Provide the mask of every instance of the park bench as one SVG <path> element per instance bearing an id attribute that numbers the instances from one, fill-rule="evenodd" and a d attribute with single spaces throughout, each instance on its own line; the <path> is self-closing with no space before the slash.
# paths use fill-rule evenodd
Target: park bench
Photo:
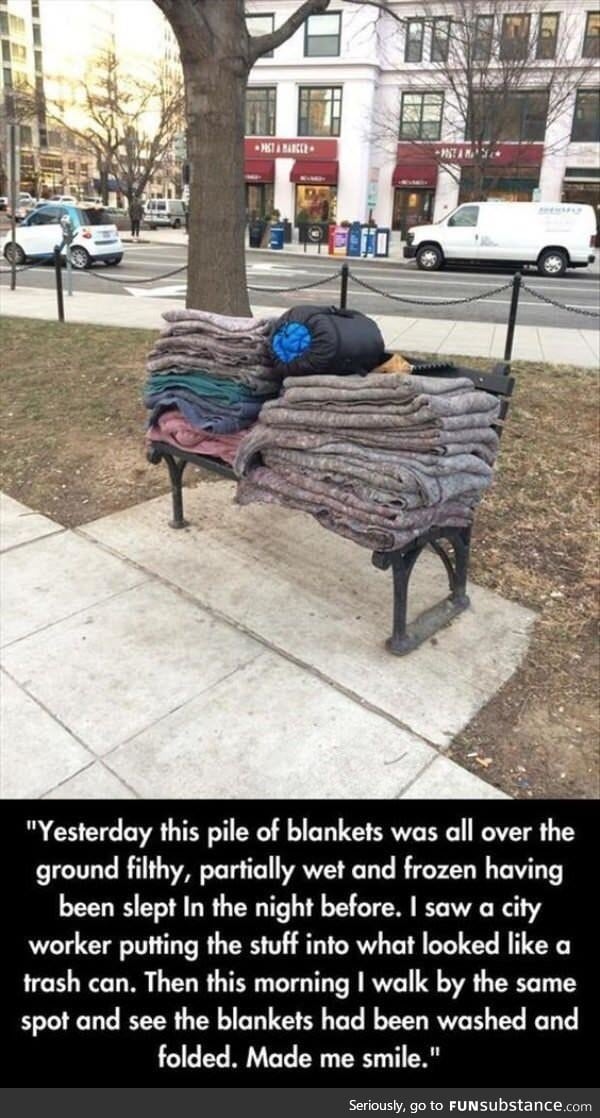
<path id="1" fill-rule="evenodd" d="M 393 587 L 393 617 L 392 634 L 386 643 L 389 650 L 396 655 L 403 655 L 413 650 L 444 627 L 469 606 L 467 586 L 472 526 L 464 528 L 437 526 L 423 533 L 401 549 L 390 551 L 373 551 L 372 562 L 379 571 L 391 568 Z M 146 455 L 151 464 L 166 463 L 170 478 L 173 515 L 169 525 L 175 529 L 185 528 L 188 522 L 184 519 L 182 486 L 184 470 L 189 463 L 231 479 L 236 478 L 233 469 L 226 463 L 217 459 L 189 452 L 167 443 L 153 442 Z M 428 546 L 441 560 L 446 570 L 450 591 L 449 596 L 423 612 L 408 625 L 407 618 L 409 583 L 412 571 L 421 553 Z M 446 363 L 426 365 L 415 363 L 414 371 L 420 375 L 428 375 L 469 378 L 476 389 L 483 390 L 502 399 L 497 429 L 500 435 L 514 386 L 508 362 L 500 362 L 490 374 Z"/>

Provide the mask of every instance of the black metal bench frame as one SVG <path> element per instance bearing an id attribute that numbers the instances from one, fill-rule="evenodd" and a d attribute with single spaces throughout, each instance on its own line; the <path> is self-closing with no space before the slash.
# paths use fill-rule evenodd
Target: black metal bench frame
<path id="1" fill-rule="evenodd" d="M 393 597 L 393 617 L 392 634 L 385 644 L 394 655 L 404 655 L 417 647 L 447 625 L 470 605 L 467 589 L 472 526 L 461 528 L 439 526 L 421 534 L 402 549 L 391 551 L 373 551 L 372 563 L 379 570 L 392 569 Z M 183 510 L 183 475 L 187 464 L 193 464 L 231 479 L 235 478 L 233 468 L 221 460 L 185 451 L 167 443 L 153 442 L 146 453 L 150 464 L 166 463 L 170 478 L 173 516 L 169 523 L 172 529 L 181 529 L 188 526 Z M 449 596 L 423 612 L 408 625 L 407 614 L 410 576 L 420 555 L 428 545 L 441 560 L 445 568 L 449 584 Z M 501 408 L 497 430 L 500 435 L 514 386 L 514 379 L 509 373 L 509 365 L 503 361 L 488 374 L 460 366 L 447 365 L 415 367 L 417 374 L 469 378 L 475 387 L 501 398 Z"/>

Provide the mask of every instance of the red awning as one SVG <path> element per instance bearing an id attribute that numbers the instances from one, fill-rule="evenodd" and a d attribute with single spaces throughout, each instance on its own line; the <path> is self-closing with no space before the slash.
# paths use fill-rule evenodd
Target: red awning
<path id="1" fill-rule="evenodd" d="M 296 160 L 290 173 L 290 182 L 309 184 L 323 184 L 336 185 L 338 180 L 338 161 L 312 161 L 304 160 Z"/>
<path id="2" fill-rule="evenodd" d="M 270 183 L 274 182 L 274 159 L 246 159 L 244 173 L 246 182 Z"/>
<path id="3" fill-rule="evenodd" d="M 402 161 L 397 164 L 393 174 L 392 181 L 392 186 L 436 187 L 438 168 L 436 163 L 420 163 L 418 162 L 410 163 Z"/>

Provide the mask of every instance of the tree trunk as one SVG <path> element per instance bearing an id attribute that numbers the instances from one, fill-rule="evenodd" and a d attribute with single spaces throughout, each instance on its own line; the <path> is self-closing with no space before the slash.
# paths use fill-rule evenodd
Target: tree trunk
<path id="1" fill-rule="evenodd" d="M 100 166 L 100 193 L 104 207 L 108 205 L 108 178 L 109 172 L 104 166 Z"/>
<path id="2" fill-rule="evenodd" d="M 228 44 L 217 40 L 215 53 L 196 62 L 184 64 L 188 118 L 189 159 L 192 170 L 190 193 L 187 306 L 227 314 L 244 316 L 250 314 L 245 266 L 244 124 L 247 73 L 239 58 L 224 57 Z"/>

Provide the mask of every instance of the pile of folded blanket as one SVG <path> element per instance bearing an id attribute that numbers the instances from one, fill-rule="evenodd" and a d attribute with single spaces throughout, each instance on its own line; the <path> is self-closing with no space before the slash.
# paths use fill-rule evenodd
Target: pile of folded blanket
<path id="1" fill-rule="evenodd" d="M 174 309 L 163 314 L 166 324 L 147 359 L 148 378 L 145 389 L 144 401 L 150 412 L 148 437 L 150 441 L 166 442 L 191 452 L 220 458 L 231 463 L 247 429 L 254 423 L 264 402 L 277 394 L 281 379 L 274 373 L 268 343 L 271 321 L 267 319 L 239 318 L 191 309 Z"/>
<path id="2" fill-rule="evenodd" d="M 420 534 L 435 526 L 467 526 L 472 522 L 474 508 L 491 481 L 499 437 L 493 425 L 498 422 L 499 402 L 494 396 L 476 389 L 468 378 L 371 373 L 365 376 L 314 376 L 285 378 L 282 396 L 263 405 L 259 421 L 241 442 L 233 467 L 240 478 L 237 501 L 244 505 L 254 501 L 280 504 L 311 513 L 323 526 L 374 550 L 391 550 L 405 547 Z"/>

